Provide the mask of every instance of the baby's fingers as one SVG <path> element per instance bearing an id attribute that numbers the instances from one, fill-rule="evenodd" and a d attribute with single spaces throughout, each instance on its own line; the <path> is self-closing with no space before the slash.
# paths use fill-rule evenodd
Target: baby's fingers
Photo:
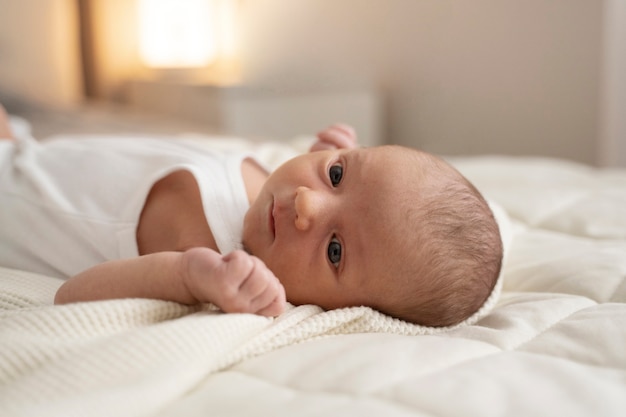
<path id="1" fill-rule="evenodd" d="M 285 292 L 283 286 L 270 270 L 266 267 L 264 263 L 255 257 L 252 257 L 254 267 L 251 273 L 242 284 L 239 290 L 240 297 L 244 300 L 247 300 L 246 312 L 261 314 L 260 311 L 266 311 L 266 315 L 275 315 L 280 314 L 284 310 L 285 298 Z M 272 308 L 268 308 L 271 304 L 275 304 Z"/>
<path id="2" fill-rule="evenodd" d="M 256 314 L 266 316 L 277 316 L 283 313 L 286 307 L 286 300 L 284 286 L 275 278 L 268 286 L 265 291 L 254 299 L 251 304 L 251 310 Z"/>
<path id="3" fill-rule="evenodd" d="M 342 123 L 336 123 L 328 128 L 327 130 L 333 130 L 337 131 L 341 133 L 350 140 L 355 143 L 356 141 L 356 134 L 355 130 L 352 126 Z"/>
<path id="4" fill-rule="evenodd" d="M 318 141 L 311 147 L 311 151 L 339 148 L 337 149 L 347 149 L 356 147 L 357 140 L 354 129 L 350 126 L 343 124 L 335 124 L 317 134 Z"/>
<path id="5" fill-rule="evenodd" d="M 13 139 L 14 137 L 9 124 L 8 117 L 4 108 L 0 103 L 0 139 Z"/>
<path id="6" fill-rule="evenodd" d="M 335 128 L 331 128 L 318 133 L 317 137 L 320 142 L 327 144 L 329 144 L 341 149 L 353 147 L 355 142 L 352 138 L 343 131 Z"/>
<path id="7" fill-rule="evenodd" d="M 337 146 L 331 143 L 324 142 L 317 140 L 311 147 L 309 151 L 312 152 L 322 151 L 327 150 L 332 150 L 337 149 Z"/>
<path id="8" fill-rule="evenodd" d="M 286 306 L 285 294 L 283 288 L 282 292 L 282 296 L 280 295 L 276 296 L 270 303 L 270 304 L 260 310 L 256 312 L 256 314 L 269 317 L 274 317 L 279 315 L 285 312 Z"/>

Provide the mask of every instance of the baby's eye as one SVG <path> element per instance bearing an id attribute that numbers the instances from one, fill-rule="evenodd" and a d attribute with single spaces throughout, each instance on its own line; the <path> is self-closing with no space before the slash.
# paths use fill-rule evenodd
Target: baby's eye
<path id="1" fill-rule="evenodd" d="M 328 246 L 327 252 L 329 261 L 338 269 L 341 259 L 342 253 L 342 248 L 341 244 L 336 237 L 333 237 L 330 242 Z"/>
<path id="2" fill-rule="evenodd" d="M 329 177 L 333 186 L 333 187 L 337 187 L 340 183 L 342 179 L 343 175 L 343 168 L 340 164 L 335 164 L 330 167 L 329 172 Z"/>

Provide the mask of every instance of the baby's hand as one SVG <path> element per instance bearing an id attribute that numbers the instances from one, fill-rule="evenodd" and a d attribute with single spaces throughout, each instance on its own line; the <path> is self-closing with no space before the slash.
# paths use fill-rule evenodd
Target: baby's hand
<path id="1" fill-rule="evenodd" d="M 310 152 L 332 149 L 346 149 L 355 148 L 357 145 L 357 139 L 355 131 L 352 127 L 344 124 L 335 124 L 318 133 L 317 136 L 317 140 L 310 149 Z"/>
<path id="2" fill-rule="evenodd" d="M 227 313 L 252 313 L 267 316 L 277 316 L 285 310 L 286 304 L 285 290 L 280 282 L 261 260 L 240 250 L 234 251 L 224 256 L 208 248 L 194 248 L 184 252 L 183 268 L 184 280 L 191 294 L 200 302 L 212 302 Z"/>
<path id="3" fill-rule="evenodd" d="M 3 139 L 14 139 L 14 137 L 9 124 L 8 117 L 4 108 L 0 103 L 0 140 Z"/>

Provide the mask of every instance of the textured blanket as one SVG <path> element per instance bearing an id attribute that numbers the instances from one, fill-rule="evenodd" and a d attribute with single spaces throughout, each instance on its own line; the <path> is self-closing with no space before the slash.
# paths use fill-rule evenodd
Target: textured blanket
<path id="1" fill-rule="evenodd" d="M 341 309 L 326 312 L 315 306 L 291 307 L 286 313 L 275 319 L 248 314 L 223 314 L 210 307 L 192 307 L 164 301 L 133 299 L 52 306 L 54 294 L 62 280 L 0 267 L 0 381 L 0 415 L 61 415 L 118 416 L 151 413 L 180 396 L 208 375 L 246 359 L 278 348 L 329 335 L 371 332 L 385 332 L 405 335 L 434 334 L 440 330 L 414 325 L 388 317 L 366 307 Z"/>

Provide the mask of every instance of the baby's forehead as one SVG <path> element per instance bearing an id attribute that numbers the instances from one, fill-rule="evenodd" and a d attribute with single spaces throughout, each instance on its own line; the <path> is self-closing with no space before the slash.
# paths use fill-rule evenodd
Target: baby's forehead
<path id="1" fill-rule="evenodd" d="M 374 240 L 386 248 L 394 247 L 393 237 L 406 230 L 405 226 L 409 220 L 406 216 L 419 204 L 419 187 L 422 180 L 416 170 L 408 167 L 400 167 L 390 159 L 381 161 L 373 159 L 373 165 L 366 158 L 364 162 L 357 170 L 357 175 L 351 178 L 346 178 L 346 193 L 351 195 L 351 202 L 348 216 L 353 219 L 350 224 L 362 231 L 362 239 L 370 241 Z M 382 253 L 377 247 L 375 253 Z"/>
<path id="2" fill-rule="evenodd" d="M 380 307 L 388 303 L 396 303 L 396 297 L 407 279 L 405 271 L 409 264 L 413 265 L 421 262 L 421 259 L 416 259 L 410 245 L 408 245 L 406 234 L 412 234 L 410 221 L 401 216 L 395 216 L 397 225 L 391 226 L 392 221 L 388 218 L 382 221 L 370 221 L 363 225 L 367 232 L 360 237 L 364 238 L 356 251 L 352 244 L 347 247 L 348 258 L 346 258 L 351 265 L 349 273 L 354 276 L 350 281 L 359 283 L 359 291 L 368 305 L 372 305 Z M 412 259 L 408 264 L 407 259 Z"/>
<path id="3" fill-rule="evenodd" d="M 379 194 L 387 190 L 397 193 L 405 191 L 409 188 L 415 189 L 431 184 L 435 184 L 444 179 L 451 179 L 455 174 L 455 170 L 444 161 L 434 155 L 415 149 L 392 145 L 359 149 L 356 159 L 359 171 L 360 180 L 372 186 L 368 192 L 372 194 Z"/>
<path id="4" fill-rule="evenodd" d="M 362 148 L 358 150 L 367 162 L 376 166 L 392 163 L 395 168 L 408 170 L 420 167 L 423 169 L 446 170 L 450 168 L 441 158 L 427 152 L 412 148 L 396 145 L 386 145 L 367 148 Z"/>
<path id="5" fill-rule="evenodd" d="M 443 161 L 433 155 L 413 149 L 408 149 L 396 146 L 369 148 L 365 149 L 365 157 L 360 159 L 364 162 L 359 171 L 364 177 L 351 180 L 360 191 L 360 200 L 352 214 L 359 219 L 361 227 L 367 227 L 368 233 L 379 241 L 385 241 L 385 248 L 399 252 L 397 237 L 409 233 L 422 222 L 423 207 L 431 202 L 445 198 L 442 190 L 452 183 L 459 183 L 459 176 L 456 171 Z"/>

